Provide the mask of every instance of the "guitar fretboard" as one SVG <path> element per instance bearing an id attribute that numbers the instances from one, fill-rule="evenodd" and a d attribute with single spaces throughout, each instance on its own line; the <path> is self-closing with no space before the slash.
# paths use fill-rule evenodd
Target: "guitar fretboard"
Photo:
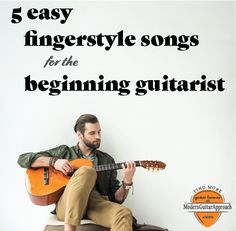
<path id="1" fill-rule="evenodd" d="M 94 167 L 96 171 L 102 171 L 113 170 L 122 169 L 122 164 L 125 164 L 125 162 L 121 162 L 123 163 L 114 163 L 108 164 L 98 165 Z M 140 161 L 134 161 L 136 165 L 136 167 L 142 166 L 141 165 Z"/>

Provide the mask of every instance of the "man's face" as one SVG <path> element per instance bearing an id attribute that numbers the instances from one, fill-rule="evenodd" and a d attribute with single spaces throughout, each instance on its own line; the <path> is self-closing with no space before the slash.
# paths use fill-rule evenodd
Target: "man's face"
<path id="1" fill-rule="evenodd" d="M 93 150 L 98 148 L 100 147 L 101 139 L 101 131 L 100 124 L 98 123 L 86 123 L 85 126 L 85 130 L 84 134 L 81 134 L 81 139 L 87 147 L 88 147 Z"/>

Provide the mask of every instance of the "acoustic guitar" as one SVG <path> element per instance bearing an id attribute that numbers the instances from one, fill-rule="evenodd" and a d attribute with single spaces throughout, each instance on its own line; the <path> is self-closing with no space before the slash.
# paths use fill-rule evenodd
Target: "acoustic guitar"
<path id="1" fill-rule="evenodd" d="M 43 206 L 44 205 L 49 205 L 57 202 L 62 194 L 71 176 L 64 175 L 62 172 L 55 169 L 51 167 L 41 167 L 39 168 L 31 168 L 27 169 L 25 181 L 27 190 L 31 200 L 34 204 Z M 74 170 L 75 170 L 83 166 L 89 166 L 93 167 L 97 172 L 111 170 L 122 169 L 122 164 L 126 163 L 118 163 L 101 165 L 93 166 L 93 164 L 90 160 L 84 159 L 77 159 L 70 161 L 70 163 Z M 142 167 L 149 170 L 154 171 L 160 170 L 165 168 L 166 164 L 160 161 L 150 161 L 144 160 L 146 161 L 135 161 L 136 167 Z"/>

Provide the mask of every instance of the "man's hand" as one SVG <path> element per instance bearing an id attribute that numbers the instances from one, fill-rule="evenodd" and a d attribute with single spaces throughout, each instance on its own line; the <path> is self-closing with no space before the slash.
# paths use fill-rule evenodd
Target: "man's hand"
<path id="1" fill-rule="evenodd" d="M 60 171 L 65 175 L 67 175 L 72 172 L 73 172 L 73 169 L 68 160 L 64 159 L 59 159 L 55 162 L 54 167 L 54 168 Z"/>
<path id="2" fill-rule="evenodd" d="M 133 179 L 134 173 L 135 175 L 136 166 L 135 162 L 131 161 L 130 162 L 126 162 L 124 166 L 124 164 L 122 164 L 123 172 L 123 179 L 124 183 L 129 184 L 131 184 Z"/>

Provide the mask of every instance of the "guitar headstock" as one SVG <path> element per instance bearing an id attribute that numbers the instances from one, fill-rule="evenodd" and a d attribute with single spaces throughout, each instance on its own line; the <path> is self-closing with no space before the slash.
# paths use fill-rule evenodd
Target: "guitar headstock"
<path id="1" fill-rule="evenodd" d="M 165 169 L 166 165 L 164 162 L 158 161 L 153 161 L 143 160 L 145 161 L 140 161 L 140 165 L 144 168 L 150 171 L 156 171 Z"/>

